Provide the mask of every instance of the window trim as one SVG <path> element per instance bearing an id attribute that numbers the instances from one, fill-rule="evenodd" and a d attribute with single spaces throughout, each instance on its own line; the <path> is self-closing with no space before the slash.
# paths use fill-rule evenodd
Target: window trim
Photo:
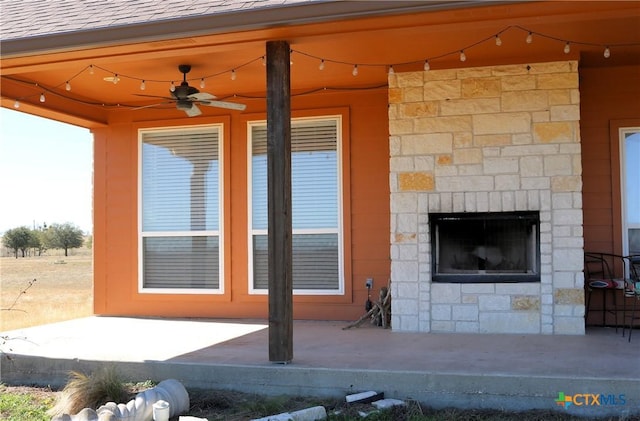
<path id="1" fill-rule="evenodd" d="M 619 163 L 620 191 L 620 215 L 621 219 L 622 255 L 630 255 L 628 230 L 631 228 L 639 228 L 634 224 L 629 224 L 627 212 L 627 195 L 630 194 L 630 188 L 626 182 L 626 160 L 627 156 L 626 145 L 626 135 L 631 133 L 635 134 L 640 133 L 640 126 L 636 125 L 632 125 L 619 127 L 618 132 Z"/>
<path id="2" fill-rule="evenodd" d="M 138 134 L 137 198 L 138 222 L 138 228 L 137 232 L 138 244 L 138 293 L 147 294 L 202 295 L 225 295 L 225 269 L 224 265 L 225 259 L 225 242 L 224 229 L 225 225 L 224 182 L 225 169 L 224 164 L 224 143 L 225 135 L 223 123 L 211 123 L 213 124 L 187 125 L 164 127 L 138 128 Z M 181 131 L 189 131 L 198 132 L 207 129 L 218 130 L 218 164 L 219 168 L 218 191 L 218 213 L 219 217 L 218 230 L 188 231 L 156 231 L 147 233 L 143 232 L 142 171 L 142 150 L 144 133 L 174 132 Z M 145 237 L 163 237 L 206 236 L 217 235 L 219 252 L 218 259 L 219 284 L 217 288 L 144 288 L 144 275 L 143 242 Z"/>
<path id="3" fill-rule="evenodd" d="M 293 289 L 293 295 L 300 296 L 344 296 L 346 291 L 345 280 L 345 253 L 344 212 L 345 208 L 344 199 L 344 176 L 343 163 L 344 155 L 343 146 L 344 115 L 340 114 L 327 114 L 292 118 L 292 123 L 303 121 L 323 121 L 332 120 L 336 122 L 336 158 L 338 184 L 337 188 L 338 204 L 338 224 L 337 228 L 338 242 L 338 288 L 329 290 L 307 289 Z M 252 127 L 266 125 L 266 119 L 246 121 L 247 133 L 247 231 L 248 235 L 247 242 L 247 266 L 248 270 L 247 277 L 247 286 L 249 295 L 268 295 L 268 289 L 254 288 L 253 273 L 254 273 L 253 240 L 253 235 L 267 235 L 267 229 L 253 229 L 252 174 L 252 159 L 253 155 L 252 146 Z M 292 229 L 292 234 L 308 234 L 335 233 L 336 230 L 323 228 L 325 229 Z"/>

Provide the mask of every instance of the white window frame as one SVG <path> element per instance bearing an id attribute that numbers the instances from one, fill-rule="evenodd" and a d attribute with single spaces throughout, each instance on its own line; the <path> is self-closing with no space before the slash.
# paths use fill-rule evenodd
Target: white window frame
<path id="1" fill-rule="evenodd" d="M 630 253 L 629 246 L 629 238 L 628 233 L 630 228 L 636 229 L 640 229 L 640 224 L 629 224 L 627 212 L 627 196 L 630 192 L 631 187 L 627 186 L 626 179 L 627 172 L 626 165 L 627 152 L 626 149 L 626 136 L 631 133 L 640 133 L 640 127 L 621 127 L 619 130 L 619 148 L 620 154 L 619 158 L 620 166 L 620 183 L 621 207 L 622 246 L 623 255 L 627 255 Z"/>
<path id="2" fill-rule="evenodd" d="M 337 231 L 338 239 L 338 289 L 293 289 L 293 295 L 345 295 L 344 256 L 344 220 L 343 187 L 343 143 L 342 139 L 343 123 L 343 115 L 325 115 L 310 117 L 292 118 L 292 123 L 302 121 L 320 121 L 335 120 L 336 124 L 337 183 L 338 223 Z M 266 125 L 266 120 L 255 120 L 247 123 L 247 211 L 248 217 L 247 221 L 248 227 L 248 290 L 250 295 L 268 295 L 268 289 L 254 288 L 253 271 L 253 235 L 267 235 L 267 229 L 253 229 L 252 223 L 253 219 L 252 186 L 252 127 Z M 301 234 L 311 234 L 336 233 L 335 229 L 292 229 L 292 235 Z"/>
<path id="3" fill-rule="evenodd" d="M 174 294 L 185 295 L 224 294 L 224 243 L 224 187 L 224 124 L 216 124 L 177 126 L 157 128 L 146 128 L 138 130 L 138 292 L 145 294 Z M 218 230 L 188 231 L 166 231 L 144 232 L 142 228 L 143 224 L 142 162 L 143 133 L 173 132 L 181 132 L 188 131 L 199 132 L 206 130 L 218 130 L 218 162 L 219 168 L 218 191 L 218 213 L 219 217 Z M 144 271 L 143 242 L 146 237 L 173 237 L 197 236 L 218 236 L 219 246 L 219 283 L 218 288 L 144 288 Z"/>

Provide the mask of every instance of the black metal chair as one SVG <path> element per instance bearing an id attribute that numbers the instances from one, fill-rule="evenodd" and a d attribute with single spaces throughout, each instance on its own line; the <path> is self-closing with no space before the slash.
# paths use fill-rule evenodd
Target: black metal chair
<path id="1" fill-rule="evenodd" d="M 620 324 L 618 315 L 619 311 L 618 302 L 618 291 L 623 291 L 625 287 L 624 271 L 626 263 L 624 257 L 609 253 L 591 252 L 585 252 L 584 272 L 585 274 L 585 285 L 587 289 L 587 297 L 585 317 L 588 317 L 591 307 L 591 300 L 593 291 L 598 290 L 602 291 L 602 306 L 600 310 L 602 313 L 602 326 L 606 326 L 606 313 L 614 314 L 616 332 Z M 610 294 L 613 307 L 608 306 L 608 296 Z M 625 315 L 623 312 L 623 320 Z"/>
<path id="2" fill-rule="evenodd" d="M 623 316 L 623 337 L 625 336 L 626 322 L 628 318 L 629 322 L 629 331 L 628 340 L 630 343 L 635 320 L 640 320 L 640 315 L 635 315 L 638 308 L 638 304 L 640 301 L 640 255 L 631 255 L 629 256 L 625 256 L 629 276 L 625 278 L 625 301 L 627 297 L 633 297 L 633 302 L 630 315 L 627 315 L 626 306 L 624 307 Z"/>

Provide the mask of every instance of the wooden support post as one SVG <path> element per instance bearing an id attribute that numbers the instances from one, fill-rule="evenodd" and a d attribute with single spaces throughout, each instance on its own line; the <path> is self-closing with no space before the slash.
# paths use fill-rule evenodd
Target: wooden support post
<path id="1" fill-rule="evenodd" d="M 291 118 L 290 95 L 290 45 L 284 41 L 271 41 L 266 44 L 267 102 L 267 167 L 268 189 L 268 276 L 269 298 L 269 361 L 277 363 L 289 363 L 293 358 L 293 301 L 292 254 L 291 176 Z"/>

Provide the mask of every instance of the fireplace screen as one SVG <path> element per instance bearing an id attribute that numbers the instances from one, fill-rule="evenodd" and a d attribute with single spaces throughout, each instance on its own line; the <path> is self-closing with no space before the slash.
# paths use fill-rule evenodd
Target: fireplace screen
<path id="1" fill-rule="evenodd" d="M 432 282 L 540 282 L 539 245 L 539 212 L 501 212 L 499 213 L 463 213 L 429 214 L 432 248 Z"/>

